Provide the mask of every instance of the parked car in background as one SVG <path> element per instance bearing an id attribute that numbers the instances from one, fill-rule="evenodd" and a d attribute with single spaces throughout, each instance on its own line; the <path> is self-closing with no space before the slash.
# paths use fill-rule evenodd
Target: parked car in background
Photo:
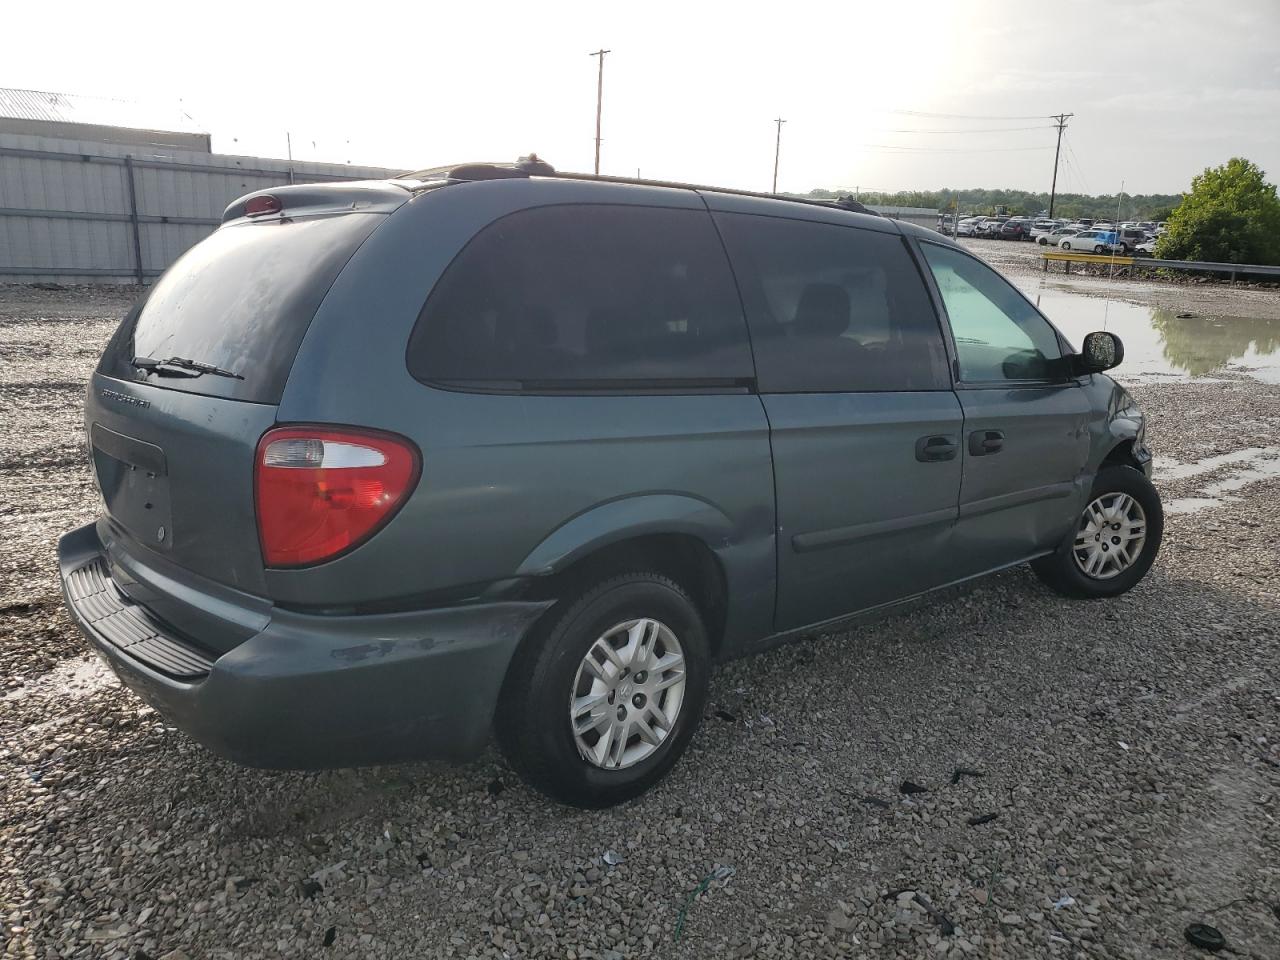
<path id="1" fill-rule="evenodd" d="M 1062 238 L 1059 244 L 1060 248 L 1068 251 L 1072 250 L 1102 254 L 1112 252 L 1117 247 L 1115 234 L 1109 231 L 1097 230 L 1087 230 L 1071 236 Z"/>
<path id="2" fill-rule="evenodd" d="M 1008 218 L 1002 217 L 987 217 L 975 226 L 975 236 L 981 238 L 992 239 L 996 238 L 1002 225 Z"/>
<path id="3" fill-rule="evenodd" d="M 1105 371 L 1121 363 L 1123 346 L 1111 332 L 1088 333 L 1077 355 L 1034 303 L 986 263 L 930 229 L 840 208 L 705 188 L 574 178 L 529 157 L 520 163 L 433 168 L 389 182 L 276 186 L 232 202 L 218 227 L 166 271 L 111 337 L 85 396 L 86 443 L 103 513 L 60 539 L 57 561 L 72 618 L 119 677 L 166 718 L 217 753 L 254 766 L 299 768 L 477 756 L 493 733 L 513 768 L 535 787 L 568 804 L 599 808 L 637 797 L 679 760 L 703 717 L 713 664 L 1023 562 L 1068 597 L 1113 598 L 1136 586 L 1156 559 L 1163 525 L 1140 408 Z M 1081 608 L 1081 629 L 1103 617 Z"/>
<path id="4" fill-rule="evenodd" d="M 1058 224 L 1054 221 L 1043 218 L 1033 221 L 1030 232 L 1030 239 L 1037 240 L 1041 236 L 1051 233 L 1057 228 Z"/>
<path id="5" fill-rule="evenodd" d="M 1148 234 L 1143 230 L 1135 226 L 1133 227 L 1123 227 L 1116 232 L 1116 241 L 1122 253 L 1127 254 L 1131 253 L 1138 245 L 1147 240 Z"/>
<path id="6" fill-rule="evenodd" d="M 956 227 L 956 236 L 962 236 L 973 237 L 976 224 L 975 218 L 962 218 L 958 223 Z"/>
<path id="7" fill-rule="evenodd" d="M 1134 250 L 1134 254 L 1140 256 L 1154 257 L 1157 238 L 1150 238 L 1144 240 L 1137 245 Z"/>
<path id="8" fill-rule="evenodd" d="M 997 239 L 1020 240 L 1029 239 L 1031 230 L 1031 221 L 1018 218 L 1012 218 L 1003 223 L 996 234 Z"/>
<path id="9" fill-rule="evenodd" d="M 1041 245 L 1054 246 L 1059 246 L 1061 240 L 1065 238 L 1075 236 L 1082 231 L 1075 229 L 1060 227 L 1047 234 L 1043 234 L 1036 238 L 1036 242 Z"/>

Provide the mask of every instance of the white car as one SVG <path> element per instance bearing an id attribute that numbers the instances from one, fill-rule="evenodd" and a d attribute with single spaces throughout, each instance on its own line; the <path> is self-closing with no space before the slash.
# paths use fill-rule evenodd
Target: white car
<path id="1" fill-rule="evenodd" d="M 1110 252 L 1115 245 L 1111 240 L 1114 234 L 1099 230 L 1088 230 L 1068 237 L 1063 237 L 1058 246 L 1065 251 L 1075 250 L 1081 252 L 1089 252 L 1097 254 L 1104 254 Z"/>
<path id="2" fill-rule="evenodd" d="M 1041 237 L 1049 235 L 1058 229 L 1058 225 L 1053 221 L 1042 219 L 1034 222 L 1030 231 L 1030 238 L 1039 242 Z"/>
<path id="3" fill-rule="evenodd" d="M 1052 231 L 1046 234 L 1036 237 L 1036 241 L 1039 245 L 1052 246 L 1059 246 L 1061 241 L 1065 238 L 1072 237 L 1082 231 L 1063 227 L 1055 227 Z"/>
<path id="4" fill-rule="evenodd" d="M 974 236 L 975 218 L 963 218 L 956 224 L 956 236 Z"/>
<path id="5" fill-rule="evenodd" d="M 1155 247 L 1157 239 L 1153 237 L 1138 244 L 1135 248 L 1136 253 L 1150 257 L 1155 257 Z"/>

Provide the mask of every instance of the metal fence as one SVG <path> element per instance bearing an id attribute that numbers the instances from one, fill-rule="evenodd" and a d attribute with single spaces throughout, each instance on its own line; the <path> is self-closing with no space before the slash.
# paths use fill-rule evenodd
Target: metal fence
<path id="1" fill-rule="evenodd" d="M 216 228 L 226 204 L 246 193 L 281 184 L 385 178 L 402 172 L 380 168 L 175 151 L 154 154 L 132 146 L 0 134 L 0 281 L 21 282 L 47 281 L 143 283 L 159 274 L 181 254 Z"/>
<path id="2" fill-rule="evenodd" d="M 1070 273 L 1072 263 L 1082 263 L 1123 267 L 1138 271 L 1164 269 L 1228 274 L 1232 283 L 1236 281 L 1238 275 L 1280 277 L 1280 266 L 1156 259 L 1151 257 L 1085 253 L 1078 251 L 1049 250 L 1042 253 L 1043 272 L 1047 272 L 1050 262 L 1063 262 L 1065 273 Z"/>

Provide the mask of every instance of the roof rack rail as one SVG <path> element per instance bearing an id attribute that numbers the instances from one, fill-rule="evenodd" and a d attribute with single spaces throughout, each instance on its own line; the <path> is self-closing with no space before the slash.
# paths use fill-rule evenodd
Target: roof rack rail
<path id="1" fill-rule="evenodd" d="M 725 194 L 798 203 L 829 208 L 834 207 L 877 217 L 882 216 L 849 196 L 832 199 L 823 199 L 765 192 L 686 182 L 654 180 L 610 175 L 565 172 L 556 172 L 556 178 L 664 187 Z"/>
<path id="2" fill-rule="evenodd" d="M 396 179 L 476 181 L 515 178 L 527 178 L 533 176 L 557 176 L 554 167 L 539 158 L 535 152 L 521 157 L 513 164 L 477 162 L 450 165 L 411 172 Z"/>
<path id="3" fill-rule="evenodd" d="M 745 190 L 684 182 L 656 180 L 619 176 L 570 172 L 559 172 L 535 153 L 520 157 L 514 164 L 478 162 L 450 165 L 407 173 L 398 178 L 422 181 L 479 181 L 540 176 L 574 180 L 652 186 L 727 194 L 837 208 L 872 216 L 881 216 L 849 195 L 830 200 Z"/>

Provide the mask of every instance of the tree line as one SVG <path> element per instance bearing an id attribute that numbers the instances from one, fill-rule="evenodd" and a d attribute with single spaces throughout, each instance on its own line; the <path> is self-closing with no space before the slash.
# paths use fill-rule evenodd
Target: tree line
<path id="1" fill-rule="evenodd" d="M 919 207 L 951 212 L 956 209 L 962 215 L 994 215 L 998 213 L 1033 216 L 1049 209 L 1049 193 L 1009 189 L 944 189 L 932 191 L 901 191 L 890 193 L 861 190 L 856 197 L 863 203 L 873 205 Z M 1093 195 L 1069 193 L 1058 193 L 1055 201 L 1054 216 L 1066 218 L 1082 217 L 1114 219 L 1119 205 L 1121 220 L 1154 221 L 1166 220 L 1181 200 L 1181 195 Z M 851 194 L 848 190 L 814 189 L 804 196 L 815 199 L 834 199 Z"/>
<path id="2" fill-rule="evenodd" d="M 1280 265 L 1280 196 L 1275 185 L 1266 180 L 1265 171 L 1246 159 L 1237 157 L 1220 166 L 1208 168 L 1192 179 L 1190 191 L 1179 195 L 1110 195 L 1058 194 L 1054 209 L 1055 216 L 1142 221 L 1168 221 L 1168 228 L 1156 245 L 1157 258 L 1239 264 Z M 859 192 L 855 198 L 868 205 L 916 207 L 963 215 L 1037 215 L 1049 208 L 1049 194 L 1007 189 L 945 189 L 936 191 Z M 849 191 L 814 189 L 806 197 L 814 199 L 834 199 L 850 195 Z"/>

